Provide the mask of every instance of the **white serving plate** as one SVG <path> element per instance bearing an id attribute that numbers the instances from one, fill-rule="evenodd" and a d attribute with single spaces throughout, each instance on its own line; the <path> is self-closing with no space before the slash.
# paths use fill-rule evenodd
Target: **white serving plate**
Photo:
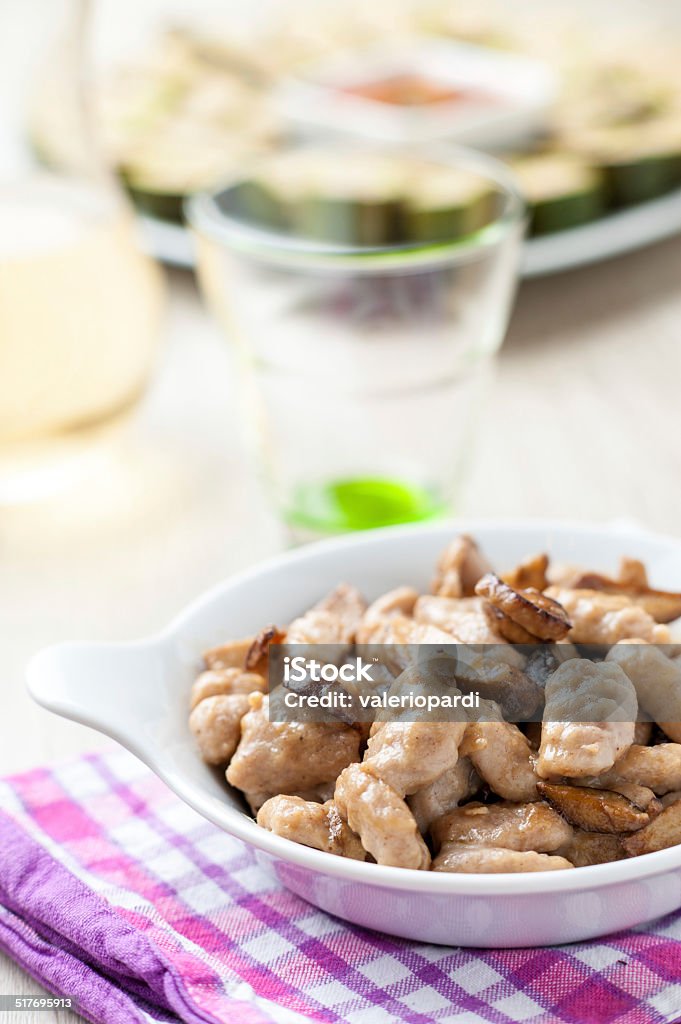
<path id="1" fill-rule="evenodd" d="M 666 195 L 629 208 L 613 212 L 600 219 L 582 226 L 525 241 L 520 274 L 525 278 L 539 277 L 593 264 L 643 248 L 681 233 L 681 187 Z"/>
<path id="2" fill-rule="evenodd" d="M 525 241 L 520 273 L 524 279 L 548 275 L 596 263 L 643 248 L 681 233 L 681 189 L 677 189 L 667 195 L 630 208 L 614 212 L 592 223 L 546 236 Z M 195 267 L 195 252 L 192 236 L 186 228 L 142 215 L 141 220 L 144 244 L 151 254 L 168 265 L 189 269 Z"/>
<path id="3" fill-rule="evenodd" d="M 225 581 L 189 606 L 160 634 L 134 643 L 111 645 L 65 644 L 39 653 L 27 667 L 30 694 L 45 708 L 112 736 L 150 766 L 178 796 L 213 823 L 252 846 L 257 856 L 291 890 L 322 909 L 350 922 L 416 940 L 465 946 L 496 947 L 538 946 L 583 940 L 637 925 L 681 907 L 681 846 L 627 861 L 576 869 L 534 874 L 463 875 L 420 872 L 342 859 L 289 842 L 258 827 L 218 774 L 200 761 L 187 725 L 189 688 L 201 664 L 201 650 L 228 638 L 250 634 L 267 622 L 287 622 L 341 580 L 353 581 L 371 598 L 403 582 L 426 588 L 436 556 L 456 531 L 472 532 L 496 566 L 503 568 L 538 550 L 548 550 L 555 558 L 613 572 L 622 553 L 645 560 L 654 585 L 678 589 L 681 578 L 681 542 L 624 526 L 594 526 L 542 521 L 521 523 L 462 521 L 448 524 L 393 528 L 334 539 L 291 552 Z"/>

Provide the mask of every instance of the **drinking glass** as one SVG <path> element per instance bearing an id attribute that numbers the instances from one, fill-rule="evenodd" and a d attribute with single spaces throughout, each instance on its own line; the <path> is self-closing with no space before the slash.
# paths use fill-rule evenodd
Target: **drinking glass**
<path id="1" fill-rule="evenodd" d="M 90 124 L 87 67 L 89 4 L 84 0 L 23 0 L 18 4 L 4 4 L 0 13 L 0 504 L 31 500 L 64 486 L 89 465 L 95 441 L 107 436 L 110 427 L 122 421 L 144 389 L 155 359 L 162 302 L 162 282 L 158 268 L 139 248 L 133 216 L 118 187 L 101 162 Z"/>
<path id="2" fill-rule="evenodd" d="M 297 541 L 345 531 L 435 518 L 456 509 L 470 455 L 475 424 L 483 408 L 483 389 L 494 356 L 503 339 L 515 288 L 524 223 L 524 206 L 506 169 L 491 158 L 451 147 L 426 158 L 437 165 L 482 177 L 495 196 L 494 213 L 481 228 L 463 237 L 435 244 L 366 246 L 328 243 L 265 227 L 233 208 L 234 182 L 218 192 L 192 197 L 187 212 L 197 238 L 200 277 L 207 297 L 234 341 L 241 366 L 245 409 L 267 487 L 285 524 Z M 346 146 L 337 159 L 352 160 Z"/>

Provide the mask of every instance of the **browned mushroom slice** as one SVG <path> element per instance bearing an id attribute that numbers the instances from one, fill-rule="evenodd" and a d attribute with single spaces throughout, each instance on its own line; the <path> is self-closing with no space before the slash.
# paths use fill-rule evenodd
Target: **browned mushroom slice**
<path id="1" fill-rule="evenodd" d="M 207 670 L 223 670 L 233 668 L 244 669 L 247 655 L 254 641 L 253 636 L 242 639 L 230 641 L 207 650 L 202 654 Z"/>
<path id="2" fill-rule="evenodd" d="M 283 642 L 286 634 L 274 625 L 268 625 L 261 629 L 251 643 L 245 659 L 245 668 L 249 671 L 259 671 L 263 676 L 267 674 L 268 667 L 269 649 L 272 644 L 279 644 Z"/>
<path id="3" fill-rule="evenodd" d="M 456 598 L 473 596 L 476 584 L 483 575 L 490 571 L 491 567 L 473 539 L 466 534 L 455 538 L 442 553 L 437 563 L 436 574 L 431 587 L 431 592 L 439 596 Z"/>
<path id="4" fill-rule="evenodd" d="M 530 588 L 520 591 L 514 589 L 490 572 L 482 578 L 476 586 L 476 593 L 485 598 L 493 607 L 497 608 L 515 623 L 532 635 L 542 640 L 559 640 L 566 636 L 572 625 L 565 610 L 561 604 L 537 590 Z"/>
<path id="5" fill-rule="evenodd" d="M 629 585 L 631 588 L 643 591 L 649 588 L 649 582 L 645 565 L 640 560 L 631 558 L 627 556 L 622 556 L 620 560 L 618 579 L 620 583 Z"/>
<path id="6" fill-rule="evenodd" d="M 608 588 L 599 586 L 594 577 L 588 577 L 589 583 L 584 585 L 592 589 L 612 594 L 620 594 L 628 597 L 638 606 L 654 619 L 657 623 L 664 624 L 674 621 L 681 616 L 681 594 L 677 593 L 658 591 L 650 589 L 644 592 L 631 591 L 627 586 L 619 586 L 615 588 Z"/>
<path id="7" fill-rule="evenodd" d="M 642 607 L 625 594 L 611 594 L 592 589 L 580 589 L 552 586 L 545 593 L 559 602 L 566 610 L 573 624 L 570 633 L 570 639 L 577 644 L 613 644 L 626 639 L 637 638 L 654 643 L 669 643 L 669 630 L 666 625 L 657 623 Z"/>
<path id="8" fill-rule="evenodd" d="M 675 802 L 666 808 L 645 827 L 636 833 L 623 839 L 622 844 L 628 856 L 635 856 L 660 850 L 677 845 L 681 842 L 681 803 Z"/>
<path id="9" fill-rule="evenodd" d="M 681 617 L 681 595 L 676 593 L 669 593 L 650 590 L 645 593 L 635 595 L 633 600 L 657 622 L 661 624 L 669 623 Z"/>
<path id="10" fill-rule="evenodd" d="M 431 832 L 436 850 L 452 843 L 547 853 L 554 852 L 570 841 L 572 830 L 563 817 L 543 801 L 524 803 L 502 802 L 490 805 L 473 802 L 452 810 L 432 823 Z"/>
<path id="11" fill-rule="evenodd" d="M 547 572 L 549 561 L 547 554 L 542 553 L 524 561 L 502 577 L 503 581 L 516 590 L 521 589 L 532 588 L 542 591 L 548 586 Z"/>
<path id="12" fill-rule="evenodd" d="M 650 788 L 633 783 L 624 782 L 612 784 L 609 788 L 612 792 L 619 793 L 625 797 L 636 807 L 642 811 L 647 812 L 651 818 L 660 812 L 663 806 L 661 802 Z"/>
<path id="13" fill-rule="evenodd" d="M 575 589 L 589 589 L 615 595 L 627 596 L 637 605 L 642 608 L 658 623 L 667 623 L 681 617 L 681 593 L 654 589 L 650 587 L 644 565 L 636 559 L 622 558 L 620 565 L 619 579 L 613 579 L 603 574 L 592 572 L 577 573 L 571 581 L 570 586 Z"/>
<path id="14" fill-rule="evenodd" d="M 560 855 L 566 858 L 576 867 L 588 866 L 620 860 L 625 857 L 625 852 L 622 846 L 621 837 L 617 835 L 583 831 L 576 828 L 570 841 L 558 851 Z"/>
<path id="15" fill-rule="evenodd" d="M 504 612 L 485 601 L 483 604 L 484 610 L 491 628 L 497 632 L 501 638 L 511 644 L 539 644 L 539 638 L 534 636 L 507 616 Z"/>
<path id="16" fill-rule="evenodd" d="M 591 588 L 591 582 L 582 582 L 594 580 L 596 584 L 592 589 L 603 589 L 607 587 L 619 588 L 625 586 L 630 590 L 642 591 L 649 589 L 649 582 L 645 565 L 639 560 L 623 556 L 620 560 L 618 577 L 614 578 L 609 577 L 605 574 L 569 565 L 553 564 L 550 571 L 551 582 L 569 588 Z"/>
<path id="17" fill-rule="evenodd" d="M 625 588 L 622 583 L 603 574 L 592 571 L 577 572 L 566 581 L 562 581 L 562 585 L 567 586 L 571 589 L 586 589 L 599 591 L 607 593 L 622 593 Z"/>
<path id="18" fill-rule="evenodd" d="M 631 832 L 643 828 L 650 820 L 649 815 L 620 793 L 583 787 L 576 787 L 543 782 L 537 782 L 537 788 L 541 796 L 572 825 L 588 832 L 611 833 Z"/>

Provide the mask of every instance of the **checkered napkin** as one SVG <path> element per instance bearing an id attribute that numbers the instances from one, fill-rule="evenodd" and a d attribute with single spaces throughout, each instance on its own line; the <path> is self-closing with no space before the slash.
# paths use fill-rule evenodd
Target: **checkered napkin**
<path id="1" fill-rule="evenodd" d="M 88 1020 L 110 1024 L 163 1022 L 265 1024 L 301 1024 L 310 1020 L 354 1024 L 518 1024 L 657 1024 L 681 1021 L 681 914 L 672 915 L 647 928 L 565 948 L 491 951 L 439 947 L 408 942 L 348 925 L 321 912 L 285 890 L 258 866 L 247 849 L 190 810 L 132 756 L 118 749 L 49 768 L 39 768 L 0 783 L 0 947 L 53 993 L 71 996 Z"/>

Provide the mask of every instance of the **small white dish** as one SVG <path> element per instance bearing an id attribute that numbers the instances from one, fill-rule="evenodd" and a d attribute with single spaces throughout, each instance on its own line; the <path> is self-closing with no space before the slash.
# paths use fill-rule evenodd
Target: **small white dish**
<path id="1" fill-rule="evenodd" d="M 402 582 L 426 588 L 435 558 L 454 533 L 464 530 L 476 536 L 494 564 L 502 568 L 543 549 L 558 559 L 612 572 L 623 553 L 644 560 L 655 585 L 678 590 L 681 577 L 681 541 L 649 534 L 627 524 L 598 526 L 542 521 L 522 523 L 461 521 L 416 527 L 401 527 L 338 538 L 288 553 L 224 582 L 196 601 L 157 636 L 129 644 L 105 645 L 65 644 L 39 653 L 28 666 L 28 687 L 34 699 L 50 710 L 112 736 L 150 766 L 178 796 L 213 823 L 252 846 L 259 861 L 275 872 L 284 885 L 322 909 L 354 923 L 419 941 L 488 948 L 549 945 L 582 940 L 638 925 L 681 907 L 681 846 L 629 860 L 584 868 L 535 874 L 463 875 L 421 872 L 347 860 L 295 844 L 259 828 L 221 777 L 201 761 L 187 726 L 189 688 L 201 664 L 201 651 L 226 639 L 250 634 L 267 622 L 287 622 L 342 579 L 356 583 L 369 599 Z"/>
<path id="2" fill-rule="evenodd" d="M 446 140 L 483 148 L 509 147 L 520 143 L 544 128 L 547 113 L 557 94 L 557 80 L 552 70 L 540 60 L 464 43 L 430 40 L 423 40 L 397 48 L 376 48 L 340 55 L 334 59 L 307 65 L 297 76 L 286 78 L 274 93 L 275 107 L 296 129 L 304 133 L 343 135 L 400 144 L 436 142 Z M 481 102 L 444 101 L 403 107 L 346 91 L 402 76 L 411 77 L 448 88 L 465 90 L 485 99 Z"/>

